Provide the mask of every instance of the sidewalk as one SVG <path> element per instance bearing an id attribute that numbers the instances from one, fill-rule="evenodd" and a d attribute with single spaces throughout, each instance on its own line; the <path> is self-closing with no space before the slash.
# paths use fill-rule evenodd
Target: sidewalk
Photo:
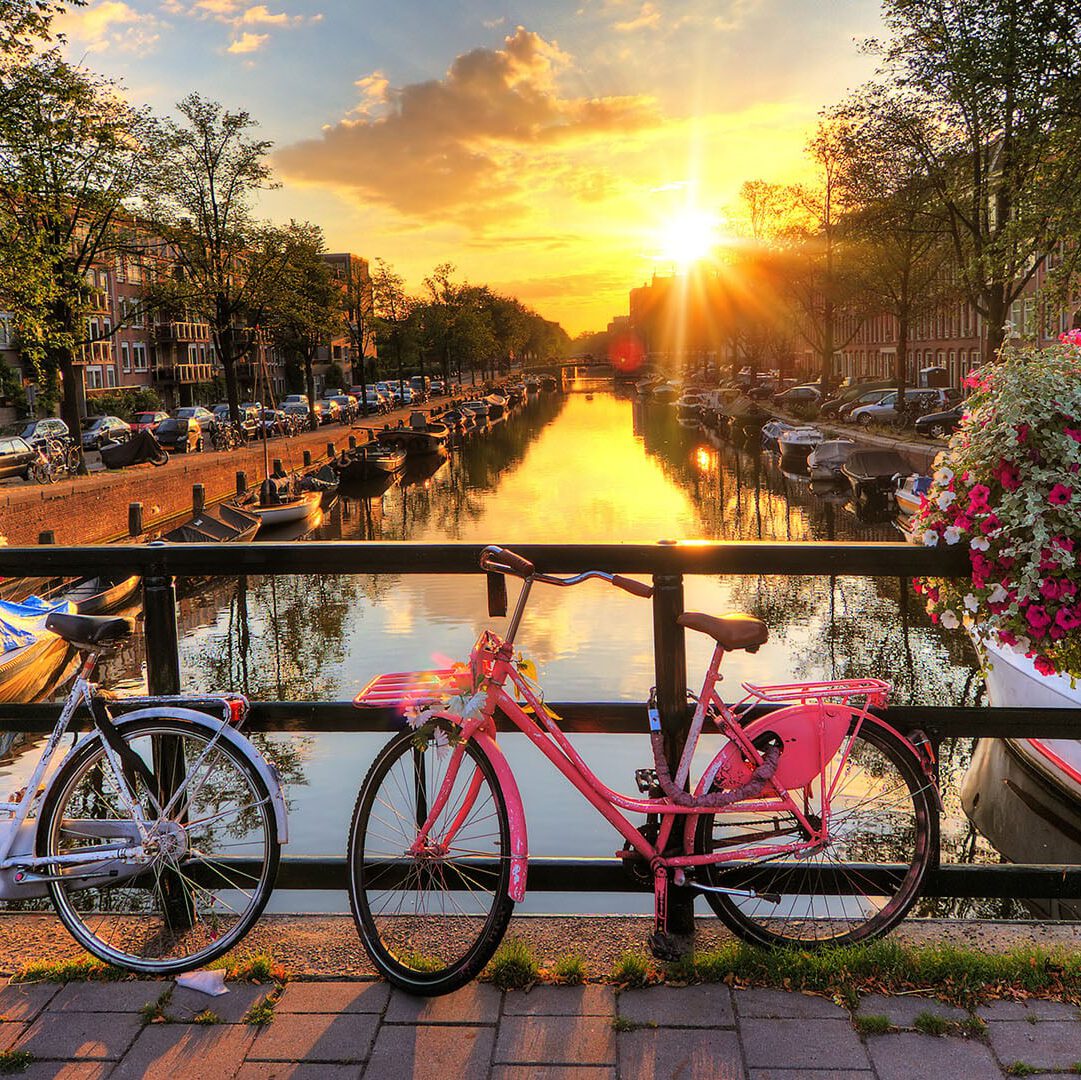
<path id="1" fill-rule="evenodd" d="M 730 990 L 725 984 L 615 991 L 610 986 L 543 986 L 506 993 L 476 982 L 453 995 L 428 1001 L 411 998 L 375 981 L 290 982 L 275 1005 L 273 1020 L 261 1026 L 244 1021 L 249 1009 L 264 998 L 269 987 L 234 983 L 228 995 L 215 998 L 176 988 L 169 982 L 135 982 L 7 985 L 0 989 L 0 1046 L 9 1051 L 0 1064 L 15 1066 L 11 1051 L 33 1055 L 22 1077 L 125 1080 L 136 1077 L 220 1080 L 272 1078 L 408 1080 L 634 1080 L 663 1077 L 684 1080 L 923 1080 L 934 1077 L 987 1080 L 1074 1070 L 1081 1057 L 1081 1012 L 1071 1004 L 999 1002 L 980 1008 L 973 1014 L 921 997 L 864 998 L 856 1016 L 823 998 L 772 990 Z M 859 1021 L 859 1017 L 889 1018 L 891 1028 L 883 1034 L 860 1034 L 887 1021 Z M 167 1020 L 147 1020 L 159 1005 Z"/>

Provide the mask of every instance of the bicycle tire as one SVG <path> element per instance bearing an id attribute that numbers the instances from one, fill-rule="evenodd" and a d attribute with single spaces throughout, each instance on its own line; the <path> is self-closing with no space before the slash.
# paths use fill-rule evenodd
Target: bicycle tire
<path id="1" fill-rule="evenodd" d="M 464 751 L 481 775 L 481 788 L 472 805 L 486 812 L 488 803 L 481 799 L 486 785 L 495 819 L 494 832 L 481 837 L 473 829 L 488 819 L 466 816 L 457 836 L 477 846 L 464 851 L 460 859 L 408 860 L 407 849 L 415 838 L 415 821 L 426 819 L 427 811 L 417 805 L 416 794 L 423 789 L 426 803 L 440 788 L 439 754 L 448 754 L 429 742 L 426 750 L 416 750 L 415 735 L 410 729 L 393 738 L 376 757 L 360 789 L 350 827 L 347 859 L 350 902 L 360 938 L 374 965 L 392 984 L 414 995 L 434 996 L 448 993 L 470 982 L 482 971 L 503 938 L 515 903 L 508 894 L 510 875 L 510 830 L 505 801 L 494 769 L 485 751 L 474 741 L 466 742 Z M 464 806 L 464 790 L 473 776 L 463 761 L 447 804 L 448 816 Z M 417 889 L 376 888 L 380 883 L 394 885 L 392 861 L 404 871 L 403 885 L 415 881 Z M 394 820 L 385 820 L 374 810 L 377 805 L 389 806 Z M 464 889 L 447 889 L 448 867 Z M 495 872 L 480 868 L 485 858 L 497 859 Z M 490 886 L 482 900 L 470 886 Z M 387 800 L 401 798 L 407 817 Z M 477 897 L 476 912 L 467 911 L 471 897 Z M 406 756 L 412 760 L 403 770 L 395 768 Z M 379 865 L 364 861 L 383 856 Z M 388 911 L 397 896 L 398 909 Z M 445 822 L 441 816 L 432 834 Z M 468 861 L 479 853 L 481 861 Z M 446 911 L 449 898 L 453 913 Z"/>
<path id="2" fill-rule="evenodd" d="M 78 943 L 101 960 L 143 974 L 170 974 L 202 966 L 235 947 L 259 918 L 272 891 L 280 859 L 280 845 L 270 793 L 260 773 L 242 750 L 223 739 L 205 760 L 206 779 L 193 781 L 184 803 L 163 825 L 140 783 L 129 778 L 141 800 L 149 822 L 159 829 L 162 850 L 139 876 L 123 878 L 125 864 L 118 862 L 119 882 L 103 887 L 81 885 L 76 871 L 61 872 L 55 863 L 50 872 L 59 876 L 48 884 L 56 913 Z M 78 849 L 81 842 L 107 840 L 101 823 L 130 822 L 130 817 L 105 813 L 113 777 L 109 769 L 100 767 L 104 759 L 101 737 L 86 739 L 60 767 L 42 805 L 36 842 L 38 855 L 44 857 Z M 116 725 L 121 738 L 146 761 L 159 737 L 188 740 L 167 745 L 180 746 L 186 761 L 195 761 L 220 726 L 208 717 L 205 725 L 164 715 Z M 221 832 L 237 834 L 233 845 L 249 863 L 258 862 L 257 873 L 211 858 L 207 853 L 219 822 L 227 822 Z M 175 837 L 179 829 L 195 838 L 201 859 L 180 857 L 171 862 L 166 838 Z M 251 800 L 248 806 L 239 801 L 234 824 L 217 808 L 208 820 L 198 799 L 204 790 L 209 809 L 230 798 L 230 783 L 239 784 L 237 798 Z M 215 907 L 214 887 L 224 894 L 244 893 L 250 878 L 250 893 L 240 910 L 226 899 Z M 88 820 L 84 807 L 97 808 L 95 831 L 80 832 L 64 822 Z M 211 767 L 220 759 L 237 768 L 232 781 L 223 769 L 211 774 Z M 194 915 L 196 925 L 176 928 Z M 260 852 L 256 826 L 265 834 Z M 146 955 L 171 949 L 172 956 Z M 132 948 L 140 941 L 145 946 L 141 953 Z M 131 913 L 120 907 L 128 899 Z M 234 888 L 221 888 L 219 879 Z"/>
<path id="3" fill-rule="evenodd" d="M 740 864 L 731 886 L 778 894 L 781 902 L 706 892 L 707 900 L 716 914 L 736 935 L 753 944 L 769 947 L 783 945 L 810 948 L 863 942 L 885 934 L 903 919 L 919 895 L 934 847 L 932 840 L 936 819 L 932 812 L 932 786 L 918 759 L 893 731 L 872 717 L 864 719 L 844 767 L 853 770 L 839 780 L 832 801 L 830 828 L 838 827 L 837 842 L 817 854 L 797 855 L 787 862 L 778 859 Z M 808 865 L 812 871 L 828 871 L 836 878 L 847 875 L 837 892 L 797 893 L 795 878 Z M 708 853 L 717 849 L 714 825 L 724 821 L 724 815 L 705 815 L 696 831 L 696 852 Z M 900 867 L 895 880 L 888 872 L 873 880 L 859 867 L 866 862 L 882 862 L 884 855 Z M 726 885 L 726 866 L 714 864 L 701 869 L 706 885 Z M 773 843 L 781 841 L 779 834 L 800 832 L 794 818 L 786 831 L 780 814 L 762 815 L 771 819 Z M 862 786 L 849 806 L 846 802 L 845 789 L 862 778 Z M 747 835 L 748 822 L 741 817 L 727 827 Z M 896 773 L 894 780 L 882 780 L 891 765 Z M 860 888 L 882 889 L 881 893 L 860 893 Z"/>

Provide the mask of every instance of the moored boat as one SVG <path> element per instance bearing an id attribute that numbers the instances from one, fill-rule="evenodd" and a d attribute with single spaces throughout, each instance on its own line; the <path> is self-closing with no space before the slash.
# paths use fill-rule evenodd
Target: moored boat
<path id="1" fill-rule="evenodd" d="M 63 675 L 75 652 L 66 641 L 45 628 L 45 620 L 51 612 L 74 613 L 74 606 L 66 601 L 50 603 L 32 595 L 21 603 L 0 602 L 0 702 L 31 702 L 48 693 Z"/>
<path id="2" fill-rule="evenodd" d="M 488 405 L 488 414 L 490 419 L 496 419 L 504 415 L 507 409 L 507 398 L 497 393 L 493 393 L 485 396 L 484 400 Z"/>
<path id="3" fill-rule="evenodd" d="M 896 451 L 881 449 L 857 449 L 850 453 L 841 467 L 841 471 L 848 480 L 855 500 L 865 502 L 877 499 L 884 499 L 895 490 L 895 476 L 909 474 L 912 468 Z"/>
<path id="4" fill-rule="evenodd" d="M 75 612 L 79 614 L 100 615 L 116 611 L 134 597 L 138 590 L 141 582 L 141 576 L 118 573 L 82 578 L 62 588 L 62 598 L 73 604 Z"/>
<path id="5" fill-rule="evenodd" d="M 260 519 L 255 513 L 230 502 L 206 508 L 187 521 L 164 533 L 160 539 L 173 543 L 245 542 L 253 539 L 260 526 Z"/>
<path id="6" fill-rule="evenodd" d="M 413 413 L 410 425 L 396 428 L 386 428 L 378 433 L 377 438 L 381 444 L 402 448 L 408 455 L 430 453 L 441 449 L 449 438 L 450 430 L 445 424 L 427 421 L 421 413 Z M 418 424 L 413 422 L 416 417 L 422 418 Z"/>
<path id="7" fill-rule="evenodd" d="M 368 480 L 384 474 L 394 474 L 404 467 L 407 455 L 404 449 L 378 442 L 359 447 L 340 457 L 336 464 L 339 478 L 343 482 L 355 482 Z"/>
<path id="8" fill-rule="evenodd" d="M 793 471 L 805 472 L 809 454 L 823 439 L 823 434 L 818 428 L 811 426 L 800 426 L 782 430 L 777 437 L 778 446 L 781 456 L 783 467 Z"/>
<path id="9" fill-rule="evenodd" d="M 830 480 L 841 478 L 841 467 L 857 446 L 851 439 L 840 438 L 838 439 L 825 439 L 815 446 L 808 456 L 807 463 L 812 480 Z"/>
<path id="10" fill-rule="evenodd" d="M 931 477 L 915 473 L 902 477 L 898 477 L 894 493 L 894 498 L 898 509 L 902 514 L 910 516 L 915 514 L 921 507 L 930 489 L 932 481 Z"/>
<path id="11" fill-rule="evenodd" d="M 320 492 L 302 492 L 296 495 L 284 498 L 277 502 L 262 502 L 254 499 L 243 504 L 243 508 L 259 518 L 260 528 L 272 528 L 300 521 L 310 517 L 320 509 L 321 497 Z"/>
<path id="12" fill-rule="evenodd" d="M 679 385 L 672 382 L 661 382 L 653 387 L 651 391 L 651 397 L 653 401 L 661 403 L 670 403 L 675 401 L 679 396 L 681 392 Z"/>

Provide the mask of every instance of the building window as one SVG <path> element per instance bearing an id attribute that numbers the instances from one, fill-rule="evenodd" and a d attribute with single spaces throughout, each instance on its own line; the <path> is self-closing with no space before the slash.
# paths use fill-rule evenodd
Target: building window
<path id="1" fill-rule="evenodd" d="M 132 347 L 134 371 L 138 372 L 147 371 L 147 363 L 146 346 L 142 343 L 134 343 Z"/>
<path id="2" fill-rule="evenodd" d="M 117 382 L 115 365 L 108 365 L 105 369 L 107 387 L 112 388 L 116 387 Z"/>
<path id="3" fill-rule="evenodd" d="M 100 366 L 88 366 L 86 369 L 86 385 L 88 389 L 101 389 L 103 385 L 102 380 L 102 371 Z"/>
<path id="4" fill-rule="evenodd" d="M 120 346 L 122 365 L 122 369 L 125 374 L 131 373 L 131 363 L 129 349 L 129 342 L 123 341 Z"/>

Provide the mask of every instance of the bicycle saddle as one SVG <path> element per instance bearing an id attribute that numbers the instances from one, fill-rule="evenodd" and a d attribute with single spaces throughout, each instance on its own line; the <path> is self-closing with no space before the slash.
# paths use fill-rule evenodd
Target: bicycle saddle
<path id="1" fill-rule="evenodd" d="M 768 627 L 762 620 L 743 614 L 729 614 L 717 617 L 702 613 L 688 612 L 679 616 L 677 621 L 680 626 L 702 632 L 712 637 L 726 650 L 744 649 L 755 650 L 768 640 Z"/>
<path id="2" fill-rule="evenodd" d="M 47 617 L 45 624 L 46 628 L 70 643 L 89 646 L 106 645 L 116 643 L 131 633 L 133 628 L 131 620 L 123 617 L 94 616 L 73 614 L 63 614 L 54 612 Z"/>

